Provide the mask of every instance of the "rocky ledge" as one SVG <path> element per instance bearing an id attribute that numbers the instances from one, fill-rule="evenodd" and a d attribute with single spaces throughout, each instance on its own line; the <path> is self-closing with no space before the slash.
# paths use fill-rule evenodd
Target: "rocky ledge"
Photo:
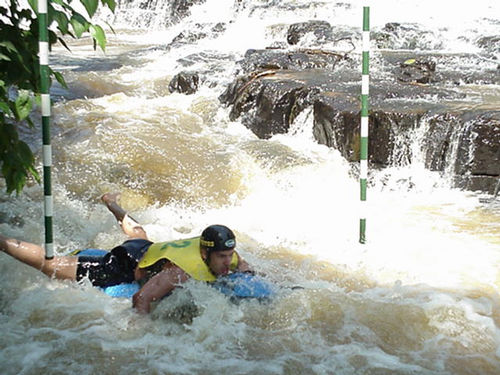
<path id="1" fill-rule="evenodd" d="M 499 83 L 499 71 L 472 72 L 437 70 L 440 64 L 450 66 L 450 60 L 460 61 L 474 57 L 468 56 L 445 56 L 392 51 L 376 53 L 377 70 L 370 78 L 369 155 L 370 168 L 381 168 L 396 165 L 402 166 L 409 165 L 415 157 L 423 157 L 426 168 L 451 174 L 455 187 L 497 194 L 500 172 L 500 112 L 498 106 L 499 93 L 490 88 Z M 220 98 L 221 102 L 231 107 L 231 120 L 239 119 L 260 138 L 269 138 L 274 134 L 287 132 L 296 117 L 307 108 L 312 108 L 314 119 L 313 135 L 319 143 L 338 149 L 347 160 L 354 162 L 359 160 L 360 87 L 360 64 L 346 55 L 319 50 L 284 51 L 277 49 L 249 50 L 240 64 L 241 68 L 238 75 Z M 421 150 L 416 156 L 414 148 L 416 137 Z"/>
<path id="2" fill-rule="evenodd" d="M 478 41 L 478 47 L 483 49 L 483 54 L 444 54 L 416 51 L 414 44 L 426 39 L 424 32 L 406 25 L 387 24 L 385 28 L 374 34 L 372 42 L 378 49 L 371 53 L 370 71 L 369 160 L 371 169 L 408 165 L 418 158 L 428 169 L 441 172 L 453 181 L 455 187 L 497 195 L 500 185 L 500 95 L 500 65 L 495 61 L 499 46 L 499 38 L 484 38 Z M 289 26 L 286 43 L 262 50 L 248 50 L 232 82 L 220 97 L 220 101 L 231 108 L 230 115 L 232 120 L 238 119 L 260 138 L 268 138 L 275 134 L 287 132 L 297 116 L 306 109 L 312 109 L 314 118 L 313 134 L 319 143 L 338 149 L 345 158 L 355 164 L 359 157 L 360 90 L 361 66 L 359 54 L 352 53 L 354 46 L 360 44 L 359 35 L 341 30 L 337 33 L 327 22 L 311 21 Z M 175 77 L 170 87 L 171 91 L 190 93 L 200 84 L 210 82 L 205 72 L 198 72 L 200 77 L 186 71 Z M 340 53 L 319 49 L 301 49 L 298 45 L 306 35 L 313 38 L 316 46 L 343 43 L 345 52 Z M 408 50 L 384 49 L 399 39 L 401 33 L 407 36 Z M 415 153 L 415 141 L 419 150 Z"/>

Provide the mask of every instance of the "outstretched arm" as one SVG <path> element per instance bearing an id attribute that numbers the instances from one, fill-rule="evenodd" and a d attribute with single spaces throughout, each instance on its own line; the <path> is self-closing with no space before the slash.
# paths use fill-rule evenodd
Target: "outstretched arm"
<path id="1" fill-rule="evenodd" d="M 56 256 L 51 259 L 45 259 L 45 251 L 41 246 L 31 243 L 22 241 L 12 238 L 7 238 L 0 234 L 0 251 L 4 252 L 8 254 L 19 261 L 39 270 L 48 276 L 58 279 L 76 280 L 77 261 L 77 257 L 71 256 Z"/>
<path id="2" fill-rule="evenodd" d="M 189 276 L 178 267 L 170 263 L 168 267 L 153 277 L 133 296 L 133 307 L 136 308 L 137 312 L 144 314 L 149 313 L 151 309 L 151 302 L 157 301 L 171 292 L 180 284 L 188 280 Z"/>

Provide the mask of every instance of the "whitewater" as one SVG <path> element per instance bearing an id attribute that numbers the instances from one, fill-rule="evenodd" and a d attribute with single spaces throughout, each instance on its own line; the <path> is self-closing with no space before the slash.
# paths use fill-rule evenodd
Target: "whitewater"
<path id="1" fill-rule="evenodd" d="M 192 282 L 157 305 L 151 317 L 137 316 L 128 300 L 110 298 L 85 282 L 79 284 L 52 280 L 0 253 L 0 358 L 5 374 L 113 374 L 130 372 L 160 374 L 498 374 L 500 369 L 500 204 L 498 196 L 453 188 L 450 175 L 425 169 L 422 136 L 425 124 L 416 129 L 408 148 L 412 150 L 412 164 L 394 165 L 381 171 L 369 170 L 367 244 L 359 244 L 360 201 L 357 169 L 335 150 L 314 141 L 312 110 L 305 110 L 295 120 L 289 132 L 262 141 L 238 121 L 229 121 L 229 110 L 217 99 L 238 72 L 238 64 L 247 50 L 283 45 L 289 23 L 323 19 L 360 41 L 363 2 L 211 0 L 190 7 L 190 15 L 177 22 L 170 21 L 170 2 L 133 0 L 120 5 L 114 15 L 104 11 L 99 18 L 113 25 L 114 33 L 109 31 L 107 52 L 94 51 L 89 40 L 70 42 L 71 53 L 59 46 L 51 52 L 51 66 L 65 75 L 69 89 L 53 86 L 54 210 L 56 253 L 87 247 L 110 249 L 126 239 L 98 197 L 107 191 L 122 191 L 122 205 L 141 223 L 154 242 L 197 236 L 209 223 L 224 223 L 236 231 L 239 253 L 269 280 L 282 288 L 278 296 L 270 302 L 244 301 L 236 304 L 208 286 Z M 453 1 L 370 1 L 372 33 L 392 21 L 426 30 L 426 38 L 415 40 L 404 36 L 390 48 L 435 51 L 447 55 L 469 53 L 481 55 L 482 65 L 467 69 L 494 69 L 498 64 L 498 52 L 486 55 L 475 43 L 481 37 L 499 34 L 500 8 L 497 1 L 458 2 Z M 19 197 L 0 194 L 0 233 L 35 243 L 43 243 L 43 187 L 31 183 Z M 186 69 L 209 73 L 195 95 L 168 92 L 171 77 Z M 468 87 L 473 103 L 498 109 L 500 89 L 494 85 Z M 314 45 L 315 39 L 306 37 L 296 48 L 313 47 L 336 51 L 352 50 L 351 44 Z M 179 33 L 201 32 L 209 36 L 173 44 Z M 41 158 L 37 133 L 25 136 Z M 373 45 L 371 75 L 378 74 L 377 48 Z M 362 49 L 359 42 L 351 53 L 359 58 Z M 224 24 L 223 31 L 212 31 L 217 23 Z"/>

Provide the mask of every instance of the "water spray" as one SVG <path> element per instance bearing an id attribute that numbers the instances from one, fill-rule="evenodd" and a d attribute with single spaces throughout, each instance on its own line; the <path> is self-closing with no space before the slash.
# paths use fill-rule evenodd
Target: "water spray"
<path id="1" fill-rule="evenodd" d="M 362 77 L 361 100 L 361 119 L 360 142 L 360 190 L 361 212 L 359 238 L 359 242 L 363 244 L 366 242 L 366 193 L 367 185 L 368 163 L 368 134 L 369 112 L 368 108 L 369 86 L 369 46 L 370 42 L 369 27 L 369 20 L 370 6 L 364 6 L 363 11 L 362 51 Z"/>
<path id="2" fill-rule="evenodd" d="M 43 155 L 43 174 L 44 196 L 45 234 L 45 255 L 46 259 L 52 259 L 54 255 L 53 244 L 53 222 L 52 218 L 53 212 L 53 202 L 51 182 L 52 150 L 50 140 L 50 120 L 51 110 L 49 89 L 50 85 L 49 76 L 49 46 L 48 27 L 47 0 L 38 0 L 39 44 L 40 77 L 41 83 L 40 88 L 42 119 Z"/>

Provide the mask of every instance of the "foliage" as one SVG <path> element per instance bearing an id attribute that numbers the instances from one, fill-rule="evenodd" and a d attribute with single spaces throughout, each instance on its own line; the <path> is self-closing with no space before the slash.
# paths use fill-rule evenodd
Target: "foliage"
<path id="1" fill-rule="evenodd" d="M 21 6 L 23 0 L 10 0 L 10 4 L 0 4 L 0 159 L 1 173 L 5 179 L 7 194 L 16 191 L 19 195 L 30 176 L 39 182 L 40 177 L 34 166 L 34 156 L 28 145 L 19 138 L 18 127 L 23 124 L 34 127 L 30 115 L 39 101 L 39 94 L 41 85 L 40 78 L 38 51 L 39 34 L 37 12 L 38 0 L 28 0 L 29 8 Z M 79 38 L 89 33 L 93 40 L 94 50 L 98 46 L 104 51 L 106 46 L 106 35 L 101 26 L 92 23 L 70 4 L 71 0 L 48 0 L 49 47 L 59 42 L 68 49 L 63 37 Z M 113 13 L 115 9 L 115 0 L 78 0 L 92 19 L 100 6 L 107 6 Z M 49 68 L 51 81 L 54 77 L 61 85 L 66 86 L 63 76 Z"/>

